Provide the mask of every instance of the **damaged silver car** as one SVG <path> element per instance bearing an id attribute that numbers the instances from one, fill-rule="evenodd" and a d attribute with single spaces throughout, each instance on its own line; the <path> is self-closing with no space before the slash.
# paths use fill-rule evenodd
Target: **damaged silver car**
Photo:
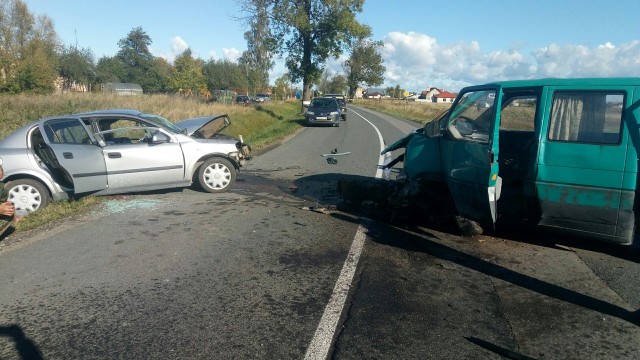
<path id="1" fill-rule="evenodd" d="M 17 209 L 33 211 L 45 206 L 50 202 L 88 194 L 102 195 L 173 188 L 188 187 L 195 183 L 204 191 L 213 193 L 227 191 L 234 185 L 237 172 L 250 157 L 250 148 L 241 140 L 219 133 L 231 124 L 229 117 L 223 114 L 190 119 L 174 124 L 161 116 L 133 110 L 111 109 L 70 115 L 49 117 L 22 127 L 0 141 L 0 157 L 4 162 L 6 188 L 9 193 L 9 200 L 15 204 Z"/>

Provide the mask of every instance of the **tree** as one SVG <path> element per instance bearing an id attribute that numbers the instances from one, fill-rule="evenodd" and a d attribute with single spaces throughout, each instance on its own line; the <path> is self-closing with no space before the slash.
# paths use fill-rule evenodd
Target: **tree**
<path id="1" fill-rule="evenodd" d="M 246 73 L 247 81 L 253 88 L 261 91 L 269 86 L 269 71 L 273 68 L 274 64 L 272 57 L 276 44 L 274 40 L 270 35 L 269 22 L 269 16 L 267 12 L 267 7 L 269 0 L 251 0 L 252 11 L 255 15 L 251 18 L 250 29 L 244 35 L 247 42 L 247 49 L 242 55 L 240 59 L 239 64 L 244 67 Z"/>
<path id="2" fill-rule="evenodd" d="M 346 60 L 343 66 L 346 74 L 350 96 L 353 96 L 356 90 L 360 85 L 365 84 L 368 86 L 376 86 L 382 84 L 384 80 L 384 73 L 386 69 L 383 65 L 382 57 L 379 52 L 379 48 L 383 46 L 382 41 L 373 41 L 366 39 L 359 41 L 353 49 L 349 59 Z"/>
<path id="3" fill-rule="evenodd" d="M 238 64 L 225 59 L 226 60 L 218 60 L 212 59 L 203 65 L 203 70 L 206 84 L 209 91 L 213 93 L 216 90 L 233 90 L 239 93 L 244 93 L 247 88 L 247 81 L 245 73 L 245 68 Z"/>
<path id="4" fill-rule="evenodd" d="M 168 84 L 170 89 L 184 95 L 199 95 L 204 94 L 207 90 L 205 79 L 203 72 L 203 67 L 202 60 L 193 58 L 191 49 L 187 48 L 183 53 L 177 56 L 174 62 L 174 66 L 170 75 Z"/>
<path id="5" fill-rule="evenodd" d="M 251 19 L 255 19 L 261 11 L 270 15 L 269 30 L 277 53 L 286 57 L 285 63 L 292 81 L 303 81 L 303 100 L 310 100 L 312 85 L 320 79 L 326 61 L 331 57 L 337 58 L 356 39 L 366 38 L 371 32 L 369 27 L 358 22 L 356 18 L 356 13 L 362 12 L 364 0 L 344 0 L 340 1 L 314 0 L 239 0 L 241 4 Z"/>
<path id="6" fill-rule="evenodd" d="M 346 78 L 344 75 L 336 75 L 330 79 L 327 83 L 326 90 L 327 88 L 326 93 L 337 94 L 346 94 L 347 87 L 347 83 Z"/>
<path id="7" fill-rule="evenodd" d="M 123 65 L 125 70 L 125 78 L 121 81 L 126 82 L 137 83 L 142 87 L 145 92 L 156 92 L 161 90 L 161 77 L 154 65 L 154 58 L 149 49 L 149 45 L 152 43 L 151 39 L 140 26 L 131 30 L 125 38 L 119 40 L 118 44 L 120 49 L 116 55 Z"/>
<path id="8" fill-rule="evenodd" d="M 94 57 L 93 52 L 89 49 L 78 49 L 75 47 L 64 47 L 59 62 L 59 73 L 63 80 L 63 88 L 68 89 L 74 84 L 88 85 L 96 80 L 96 67 L 94 63 Z"/>
<path id="9" fill-rule="evenodd" d="M 0 0 L 0 92 L 10 92 L 17 93 L 26 91 L 42 93 L 52 91 L 56 75 L 56 64 L 57 56 L 55 50 L 59 43 L 51 19 L 45 16 L 41 16 L 36 19 L 22 0 Z"/>
<path id="10" fill-rule="evenodd" d="M 126 82 L 127 76 L 127 71 L 123 62 L 117 56 L 109 57 L 104 57 L 100 58 L 96 66 L 96 80 L 98 83 L 121 82 Z"/>
<path id="11" fill-rule="evenodd" d="M 275 85 L 274 90 L 276 97 L 281 99 L 284 100 L 288 98 L 291 90 L 291 85 L 290 78 L 287 73 L 275 80 Z"/>

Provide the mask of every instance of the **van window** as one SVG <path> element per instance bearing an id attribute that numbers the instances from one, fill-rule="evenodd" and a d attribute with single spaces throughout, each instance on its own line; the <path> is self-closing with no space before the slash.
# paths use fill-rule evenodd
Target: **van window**
<path id="1" fill-rule="evenodd" d="M 554 94 L 549 125 L 549 140 L 572 142 L 578 142 L 604 144 L 619 144 L 622 119 L 622 110 L 625 96 L 621 93 L 610 92 L 566 91 L 559 91 Z"/>
<path id="2" fill-rule="evenodd" d="M 501 111 L 500 130 L 525 131 L 533 132 L 535 129 L 535 119 L 537 100 L 537 96 L 534 94 L 509 98 L 507 102 L 503 107 Z"/>
<path id="3" fill-rule="evenodd" d="M 468 92 L 463 94 L 455 107 L 450 112 L 451 115 L 449 121 L 448 130 L 452 137 L 458 140 L 489 143 L 495 111 L 495 104 L 496 92 L 493 90 L 481 90 L 483 91 Z"/>

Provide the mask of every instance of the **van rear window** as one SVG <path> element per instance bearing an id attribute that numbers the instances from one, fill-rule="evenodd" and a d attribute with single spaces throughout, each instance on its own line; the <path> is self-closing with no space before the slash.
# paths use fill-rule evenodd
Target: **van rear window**
<path id="1" fill-rule="evenodd" d="M 558 91 L 554 95 L 549 124 L 549 140 L 573 142 L 604 144 L 619 144 L 622 120 L 622 112 L 624 101 L 624 94 L 612 92 L 590 91 Z"/>

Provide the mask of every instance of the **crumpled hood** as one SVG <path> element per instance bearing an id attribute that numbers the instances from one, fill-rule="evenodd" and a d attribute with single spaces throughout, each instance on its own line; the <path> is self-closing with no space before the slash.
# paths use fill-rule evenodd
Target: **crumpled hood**
<path id="1" fill-rule="evenodd" d="M 213 115 L 189 119 L 176 123 L 176 126 L 184 130 L 186 134 L 196 138 L 211 139 L 222 130 L 230 125 L 230 118 L 225 114 L 220 115 Z"/>

